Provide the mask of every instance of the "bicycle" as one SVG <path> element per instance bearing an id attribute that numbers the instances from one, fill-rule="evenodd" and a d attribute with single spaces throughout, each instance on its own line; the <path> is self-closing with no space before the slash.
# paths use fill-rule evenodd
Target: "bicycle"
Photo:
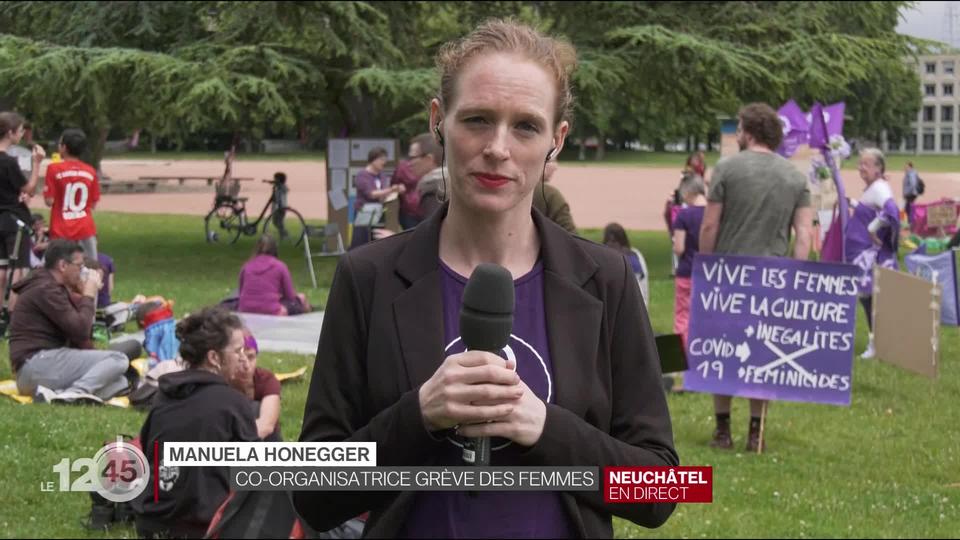
<path id="1" fill-rule="evenodd" d="M 295 209 L 287 205 L 286 200 L 287 193 L 286 178 L 283 173 L 277 173 L 274 180 L 261 180 L 273 186 L 271 196 L 254 222 L 249 221 L 246 209 L 247 197 L 237 197 L 239 190 L 239 181 L 226 177 L 218 186 L 213 209 L 204 217 L 206 239 L 208 243 L 236 243 L 242 233 L 251 237 L 257 234 L 261 221 L 265 221 L 262 233 L 268 233 L 275 237 L 279 243 L 285 243 L 295 246 L 301 246 L 306 232 L 306 224 L 301 214 Z M 268 209 L 272 211 L 267 216 Z"/>
<path id="2" fill-rule="evenodd" d="M 8 256 L 8 260 L 7 271 L 2 285 L 3 289 L 2 297 L 3 301 L 2 308 L 0 308 L 0 338 L 6 337 L 7 330 L 10 324 L 12 314 L 9 308 L 10 297 L 12 289 L 14 276 L 17 266 L 21 244 L 24 240 L 24 236 L 28 235 L 30 230 L 26 224 L 12 215 L 5 216 L 0 213 L 0 219 L 8 219 L 15 224 L 16 232 L 13 251 Z"/>

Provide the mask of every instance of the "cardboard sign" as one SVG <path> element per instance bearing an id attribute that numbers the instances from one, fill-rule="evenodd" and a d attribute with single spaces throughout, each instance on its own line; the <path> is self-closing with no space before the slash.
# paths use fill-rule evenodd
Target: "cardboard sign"
<path id="1" fill-rule="evenodd" d="M 931 378 L 936 378 L 938 373 L 940 304 L 941 292 L 939 285 L 913 275 L 884 268 L 876 268 L 874 274 L 874 289 L 873 312 L 875 343 L 878 358 L 882 361 Z"/>
<path id="2" fill-rule="evenodd" d="M 853 265 L 800 261 L 782 258 L 698 254 L 694 260 L 690 323 L 687 350 L 690 368 L 684 376 L 684 387 L 689 390 L 762 399 L 771 399 L 849 405 L 851 397 L 853 352 L 859 271 Z"/>
<path id="3" fill-rule="evenodd" d="M 957 223 L 957 209 L 955 203 L 946 204 L 932 205 L 927 207 L 927 226 L 935 228 L 944 228 L 951 227 Z"/>

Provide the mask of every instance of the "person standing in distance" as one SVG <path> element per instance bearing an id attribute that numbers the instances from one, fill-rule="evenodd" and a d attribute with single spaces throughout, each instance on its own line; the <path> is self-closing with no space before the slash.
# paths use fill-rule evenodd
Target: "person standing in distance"
<path id="1" fill-rule="evenodd" d="M 355 183 L 357 192 L 353 211 L 358 212 L 368 203 L 383 203 L 392 193 L 403 194 L 407 190 L 403 183 L 390 184 L 383 177 L 383 172 L 388 161 L 388 151 L 381 147 L 375 147 L 369 151 L 367 164 L 365 168 L 357 173 Z M 353 232 L 350 249 L 365 244 L 371 240 L 371 227 L 365 226 L 355 226 Z"/>
<path id="2" fill-rule="evenodd" d="M 64 130 L 59 143 L 59 151 L 63 158 L 60 162 L 50 164 L 47 169 L 43 194 L 46 205 L 51 208 L 50 239 L 66 239 L 78 242 L 81 246 L 86 257 L 97 259 L 97 246 L 96 227 L 93 217 L 93 211 L 100 197 L 99 183 L 95 169 L 79 159 L 86 149 L 88 139 L 82 130 L 72 128 Z"/>
<path id="3" fill-rule="evenodd" d="M 533 205 L 537 210 L 572 234 L 577 234 L 577 229 L 571 213 L 569 204 L 560 190 L 549 182 L 558 168 L 558 163 L 555 157 L 547 162 L 542 182 L 537 190 L 533 200 Z"/>
<path id="4" fill-rule="evenodd" d="M 16 246 L 17 227 L 16 219 L 25 224 L 31 223 L 30 212 L 26 204 L 34 192 L 38 183 L 40 165 L 45 156 L 43 148 L 37 144 L 32 147 L 32 167 L 29 180 L 24 174 L 17 159 L 6 153 L 11 146 L 19 144 L 25 133 L 25 119 L 16 112 L 0 112 L 0 284 L 5 284 L 7 280 L 7 271 L 14 271 L 13 282 L 19 281 L 30 265 L 31 242 L 28 231 L 23 233 L 18 253 L 13 253 Z M 15 305 L 15 295 L 11 295 L 9 308 L 12 312 Z M 11 268 L 11 259 L 16 259 L 15 268 Z M 0 295 L 0 308 L 5 300 Z"/>
<path id="5" fill-rule="evenodd" d="M 902 187 L 902 191 L 904 200 L 904 210 L 907 219 L 912 227 L 913 222 L 913 217 L 912 213 L 915 202 L 919 195 L 919 176 L 911 160 L 906 163 Z"/>
<path id="6" fill-rule="evenodd" d="M 873 281 L 874 269 L 878 267 L 898 270 L 897 254 L 900 227 L 899 212 L 889 183 L 885 178 L 885 157 L 878 148 L 865 148 L 860 153 L 858 171 L 865 184 L 864 192 L 858 201 L 851 201 L 851 206 L 854 210 L 847 223 L 845 239 L 847 262 L 857 266 L 860 271 L 858 283 L 860 303 L 863 307 L 869 332 L 867 349 L 860 355 L 863 360 L 875 358 L 873 323 Z"/>
<path id="7" fill-rule="evenodd" d="M 775 152 L 782 140 L 782 126 L 775 110 L 763 102 L 745 105 L 738 113 L 737 139 L 740 147 L 740 153 L 723 159 L 715 166 L 700 234 L 700 252 L 739 255 L 778 257 L 788 257 L 791 227 L 795 234 L 793 258 L 806 261 L 810 251 L 813 213 L 806 178 L 793 164 Z M 730 426 L 731 396 L 714 395 L 714 402 L 717 426 L 710 446 L 729 450 L 733 446 Z M 751 416 L 746 451 L 755 453 L 762 444 L 760 426 L 765 404 L 763 400 L 750 399 Z"/>
<path id="8" fill-rule="evenodd" d="M 422 133 L 412 138 L 409 150 L 409 158 L 414 174 L 418 174 L 418 182 L 415 188 L 419 214 L 419 222 L 428 217 L 440 206 L 440 198 L 437 194 L 441 187 L 443 174 L 440 169 L 440 164 L 442 159 L 440 147 L 432 133 Z"/>
<path id="9" fill-rule="evenodd" d="M 621 253 L 571 235 L 531 207 L 547 162 L 559 153 L 569 130 L 572 102 L 570 82 L 576 59 L 573 47 L 518 23 L 493 20 L 439 51 L 440 89 L 430 106 L 430 132 L 435 134 L 447 166 L 447 202 L 415 228 L 359 248 L 341 258 L 331 288 L 327 309 L 338 316 L 324 318 L 300 441 L 375 441 L 379 466 L 461 466 L 463 438 L 493 437 L 491 463 L 495 466 L 670 466 L 678 464 L 652 329 L 633 272 Z M 327 530 L 369 510 L 366 537 L 503 537 L 530 538 L 612 537 L 614 514 L 646 527 L 658 527 L 672 514 L 675 504 L 605 504 L 602 491 L 582 492 L 369 492 L 297 491 L 292 497 L 299 514 L 315 530 Z M 460 338 L 459 315 L 466 279 L 480 263 L 496 263 L 512 273 L 516 299 L 509 360 L 485 351 L 466 351 Z"/>

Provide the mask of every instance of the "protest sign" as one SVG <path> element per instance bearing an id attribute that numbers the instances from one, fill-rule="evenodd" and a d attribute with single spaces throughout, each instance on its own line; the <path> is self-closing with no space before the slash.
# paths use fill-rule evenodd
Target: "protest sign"
<path id="1" fill-rule="evenodd" d="M 942 204 L 934 204 L 927 207 L 927 226 L 933 228 L 944 228 L 953 227 L 957 221 L 957 208 L 955 202 L 949 201 Z"/>
<path id="2" fill-rule="evenodd" d="M 960 255 L 960 251 L 948 251 L 937 255 L 911 254 L 904 256 L 904 261 L 909 272 L 928 281 L 935 282 L 941 287 L 942 294 L 941 301 L 941 324 L 953 326 L 960 325 L 960 276 L 957 259 Z"/>
<path id="3" fill-rule="evenodd" d="M 851 377 L 857 297 L 858 270 L 851 265 L 800 261 L 782 258 L 698 254 L 694 260 L 692 297 L 687 356 L 690 369 L 684 374 L 684 387 L 689 390 L 744 397 L 850 405 Z"/>
<path id="4" fill-rule="evenodd" d="M 882 361 L 931 378 L 936 378 L 938 370 L 941 289 L 937 284 L 913 275 L 884 268 L 876 268 L 874 275 L 874 295 L 873 312 L 875 343 L 878 358 Z"/>

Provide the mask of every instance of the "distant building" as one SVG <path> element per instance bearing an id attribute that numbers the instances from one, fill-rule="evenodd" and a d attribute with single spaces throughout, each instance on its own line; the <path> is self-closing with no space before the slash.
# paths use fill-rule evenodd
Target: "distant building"
<path id="1" fill-rule="evenodd" d="M 926 154 L 960 154 L 960 123 L 958 123 L 958 106 L 960 102 L 960 80 L 957 76 L 957 71 L 960 67 L 960 54 L 954 54 L 939 54 L 919 56 L 916 66 L 921 83 L 922 105 L 917 115 L 916 121 L 911 123 L 911 131 L 901 140 L 890 138 L 880 144 L 884 151 Z"/>

